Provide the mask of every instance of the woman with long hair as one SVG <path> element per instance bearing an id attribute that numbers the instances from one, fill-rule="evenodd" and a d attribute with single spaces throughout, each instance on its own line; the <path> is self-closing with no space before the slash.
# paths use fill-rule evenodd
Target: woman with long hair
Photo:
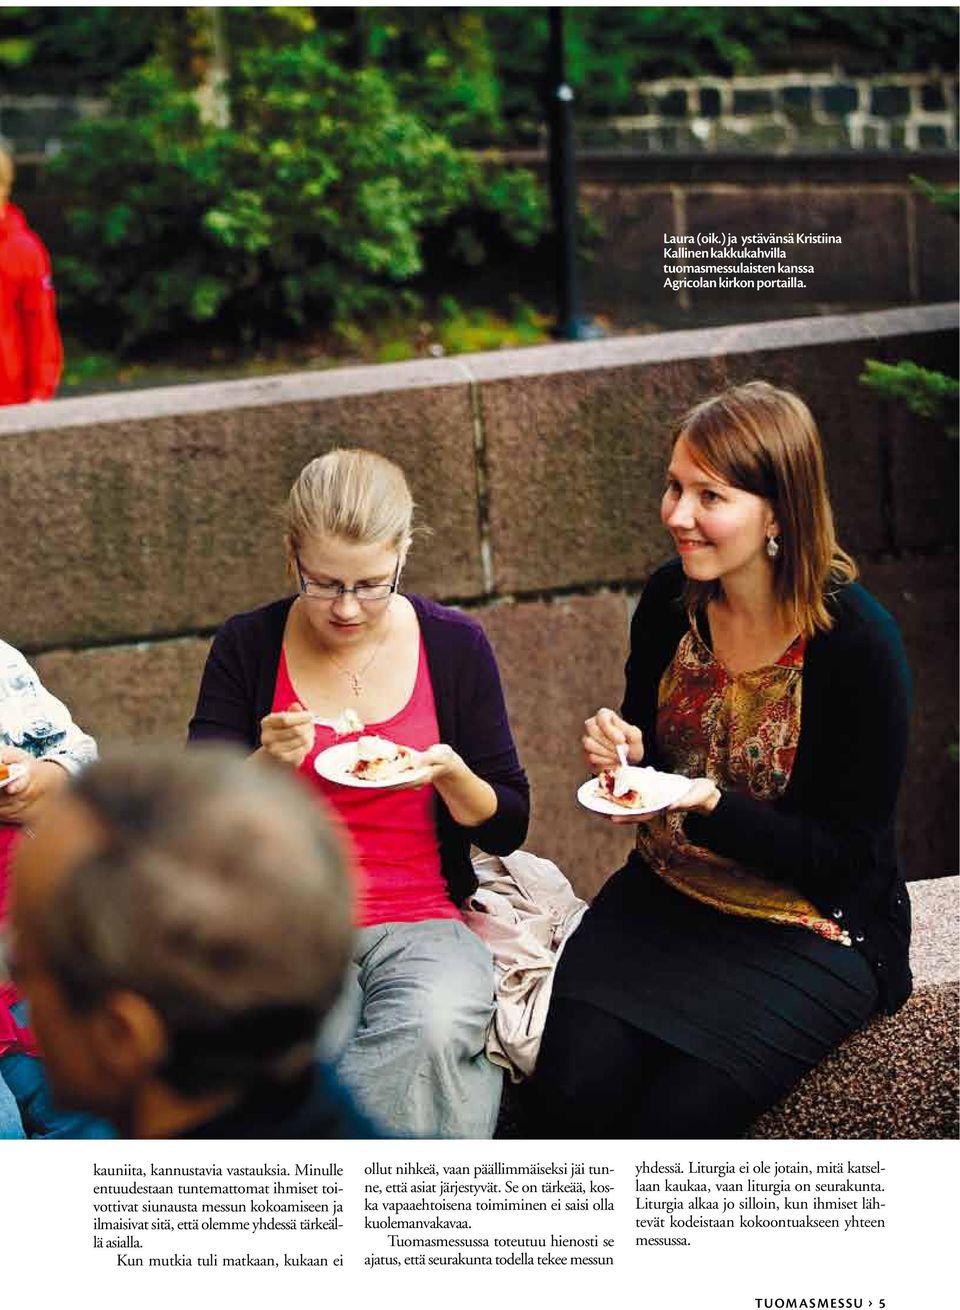
<path id="1" fill-rule="evenodd" d="M 857 567 L 836 541 L 817 427 L 805 403 L 791 393 L 759 381 L 732 388 L 692 408 L 674 432 L 660 515 L 679 556 L 651 577 L 634 615 L 622 712 L 602 708 L 586 722 L 583 744 L 591 770 L 617 768 L 617 746 L 626 746 L 629 760 L 688 776 L 692 784 L 679 801 L 654 817 L 612 819 L 636 827 L 636 845 L 626 865 L 607 881 L 560 959 L 535 1082 L 543 1132 L 552 1135 L 670 1138 L 734 1136 L 878 1009 L 895 1010 L 909 995 L 909 905 L 895 850 L 894 809 L 908 742 L 909 678 L 899 633 L 891 617 L 856 580 Z"/>

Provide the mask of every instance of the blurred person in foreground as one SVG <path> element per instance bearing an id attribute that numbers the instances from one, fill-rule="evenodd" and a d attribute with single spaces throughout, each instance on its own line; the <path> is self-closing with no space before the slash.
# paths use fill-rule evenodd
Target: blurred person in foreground
<path id="1" fill-rule="evenodd" d="M 52 399 L 60 380 L 63 363 L 63 350 L 56 319 L 50 259 L 42 241 L 29 227 L 22 211 L 9 201 L 15 172 L 13 162 L 7 151 L 0 147 L 0 406 Z"/>
<path id="2" fill-rule="evenodd" d="M 324 813 L 300 786 L 278 773 L 248 769 L 238 753 L 210 747 L 186 755 L 174 749 L 120 753 L 85 772 L 46 812 L 16 858 L 8 950 L 11 972 L 26 996 L 52 1087 L 61 1103 L 103 1115 L 127 1138 L 323 1138 L 376 1136 L 327 1069 L 313 1061 L 318 1026 L 340 988 L 352 941 L 349 878 L 343 851 Z"/>

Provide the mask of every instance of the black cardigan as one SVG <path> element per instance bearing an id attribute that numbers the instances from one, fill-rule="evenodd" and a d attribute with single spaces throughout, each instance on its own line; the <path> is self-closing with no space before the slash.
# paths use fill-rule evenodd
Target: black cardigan
<path id="1" fill-rule="evenodd" d="M 897 861 L 893 815 L 906 755 L 911 683 L 901 639 L 894 620 L 862 586 L 852 583 L 839 589 L 829 602 L 836 622 L 830 632 L 817 634 L 807 642 L 802 675 L 801 726 L 793 770 L 783 797 L 773 803 L 726 791 L 711 815 L 687 815 L 684 830 L 695 843 L 793 885 L 845 928 L 876 974 L 883 1006 L 892 1013 L 912 991 L 909 966 L 910 906 Z M 646 746 L 645 763 L 657 765 L 656 718 L 659 682 L 689 624 L 682 598 L 683 574 L 678 560 L 656 571 L 643 593 L 632 622 L 623 717 L 641 728 Z"/>
<path id="2" fill-rule="evenodd" d="M 482 627 L 467 615 L 415 595 L 406 596 L 417 612 L 433 689 L 441 741 L 450 745 L 476 774 L 492 785 L 497 797 L 496 814 L 474 829 L 458 825 L 435 793 L 436 819 L 442 869 L 452 901 L 458 905 L 477 888 L 477 880 L 470 861 L 471 843 L 492 854 L 507 854 L 523 844 L 529 822 L 529 787 L 512 739 L 495 657 Z M 294 597 L 289 597 L 229 619 L 216 635 L 205 666 L 195 712 L 189 726 L 189 741 L 217 740 L 232 741 L 254 751 L 260 745 L 260 720 L 271 712 L 286 621 Z"/>

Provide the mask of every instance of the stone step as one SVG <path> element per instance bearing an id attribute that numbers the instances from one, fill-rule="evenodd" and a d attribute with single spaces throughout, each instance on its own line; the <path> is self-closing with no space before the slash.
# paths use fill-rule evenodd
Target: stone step
<path id="1" fill-rule="evenodd" d="M 879 1016 L 835 1051 L 754 1124 L 749 1136 L 754 1138 L 857 1139 L 902 1138 L 936 1139 L 957 1137 L 958 1129 L 958 930 L 960 923 L 960 879 L 956 877 L 913 882 L 909 886 L 913 915 L 911 961 L 915 991 L 904 1007 L 892 1016 Z"/>

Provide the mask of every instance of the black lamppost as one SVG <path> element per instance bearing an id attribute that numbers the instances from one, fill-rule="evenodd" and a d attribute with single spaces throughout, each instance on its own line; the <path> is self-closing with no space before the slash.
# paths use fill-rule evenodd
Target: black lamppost
<path id="1" fill-rule="evenodd" d="M 549 135 L 549 167 L 551 202 L 556 243 L 556 281 L 557 319 L 551 333 L 561 340 L 586 340 L 601 336 L 602 332 L 594 320 L 581 311 L 576 245 L 577 188 L 575 172 L 574 115 L 574 93 L 565 75 L 564 9 L 552 6 L 549 10 L 549 30 L 547 104 Z"/>

